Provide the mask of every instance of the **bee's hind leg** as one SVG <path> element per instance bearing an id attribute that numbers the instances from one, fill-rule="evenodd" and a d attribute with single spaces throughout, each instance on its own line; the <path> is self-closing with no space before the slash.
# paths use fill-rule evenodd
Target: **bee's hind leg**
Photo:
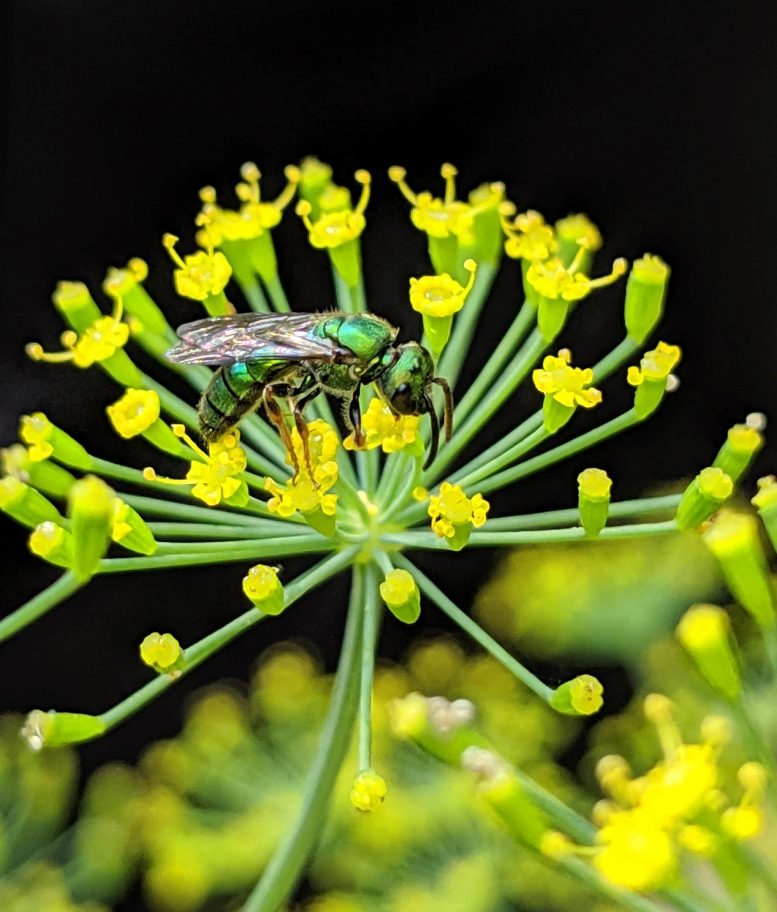
<path id="1" fill-rule="evenodd" d="M 319 393 L 319 389 L 316 388 L 292 401 L 292 412 L 296 428 L 300 436 L 302 444 L 304 458 L 308 474 L 314 486 L 318 487 L 317 483 L 314 477 L 310 458 L 309 439 L 309 429 L 302 413 L 307 403 L 316 397 Z"/>
<path id="2" fill-rule="evenodd" d="M 276 428 L 291 459 L 295 478 L 299 475 L 300 466 L 289 430 L 284 419 L 283 414 L 271 384 L 264 386 L 262 394 L 262 399 L 267 416 L 270 421 Z M 310 461 L 306 451 L 306 463 Z M 303 445 L 307 444 L 303 437 Z M 295 414 L 295 425 L 296 423 L 296 412 Z"/>

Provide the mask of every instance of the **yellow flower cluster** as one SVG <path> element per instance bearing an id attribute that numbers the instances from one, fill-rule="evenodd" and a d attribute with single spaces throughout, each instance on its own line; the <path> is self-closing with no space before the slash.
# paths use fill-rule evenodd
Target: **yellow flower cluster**
<path id="1" fill-rule="evenodd" d="M 192 485 L 192 495 L 210 506 L 217 506 L 221 501 L 234 497 L 246 485 L 237 477 L 245 470 L 247 463 L 245 452 L 239 444 L 240 435 L 238 430 L 232 430 L 217 441 L 210 444 L 207 452 L 197 445 L 186 432 L 183 425 L 172 425 L 172 431 L 192 449 L 198 458 L 190 463 L 190 467 L 184 479 L 165 478 L 158 476 L 153 468 L 148 467 L 143 470 L 144 477 L 148 480 L 178 485 Z"/>
<path id="2" fill-rule="evenodd" d="M 283 486 L 269 477 L 265 479 L 265 489 L 272 495 L 268 503 L 268 508 L 282 517 L 289 517 L 296 511 L 307 514 L 320 511 L 327 516 L 334 516 L 337 503 L 337 494 L 327 493 L 338 480 L 338 468 L 335 460 L 338 446 L 338 436 L 334 429 L 323 420 L 314 420 L 308 425 L 310 466 L 306 464 L 303 442 L 295 427 L 290 434 L 300 469 L 298 473 Z M 287 462 L 291 465 L 292 459 L 287 454 Z"/>
<path id="3" fill-rule="evenodd" d="M 418 432 L 420 416 L 395 416 L 389 407 L 377 398 L 373 398 L 362 416 L 362 428 L 365 440 L 362 449 L 371 450 L 380 447 L 385 454 L 399 451 L 419 440 Z M 344 447 L 348 450 L 361 449 L 356 446 L 353 432 L 344 439 Z"/>
<path id="4" fill-rule="evenodd" d="M 40 344 L 36 342 L 28 343 L 24 350 L 32 360 L 56 363 L 72 361 L 77 367 L 87 368 L 98 362 L 104 361 L 110 358 L 125 345 L 129 337 L 129 327 L 127 323 L 122 322 L 123 307 L 120 299 L 117 299 L 112 313 L 96 319 L 79 334 L 72 330 L 66 330 L 60 337 L 65 351 L 51 353 L 45 352 Z"/>
<path id="5" fill-rule="evenodd" d="M 593 381 L 593 372 L 591 368 L 585 369 L 571 367 L 571 352 L 567 349 L 561 349 L 557 356 L 548 355 L 544 358 L 542 368 L 533 370 L 532 378 L 536 388 L 542 393 L 551 397 L 562 405 L 570 408 L 579 405 L 585 408 L 590 408 L 602 402 L 602 393 L 590 385 Z"/>
<path id="6" fill-rule="evenodd" d="M 462 527 L 479 528 L 485 524 L 490 505 L 479 493 L 469 499 L 459 485 L 443 482 L 438 495 L 431 495 L 427 513 L 431 518 L 431 527 L 438 536 L 452 540 L 456 535 L 458 529 Z"/>
<path id="7" fill-rule="evenodd" d="M 598 825 L 597 846 L 593 853 L 592 864 L 601 875 L 613 884 L 637 891 L 650 891 L 664 886 L 674 874 L 682 849 L 705 856 L 714 855 L 728 840 L 741 841 L 757 836 L 763 825 L 762 801 L 766 783 L 766 771 L 759 763 L 747 762 L 740 768 L 737 776 L 744 792 L 738 803 L 732 806 L 722 789 L 719 753 L 730 737 L 729 723 L 722 717 L 708 716 L 702 723 L 702 744 L 685 744 L 672 718 L 672 703 L 666 696 L 651 694 L 645 699 L 645 715 L 656 727 L 664 757 L 642 777 L 632 777 L 628 764 L 621 756 L 609 755 L 601 759 L 597 767 L 597 777 L 609 798 L 596 804 L 593 821 Z M 577 851 L 573 843 L 548 836 L 543 842 L 543 850 L 557 857 Z"/>

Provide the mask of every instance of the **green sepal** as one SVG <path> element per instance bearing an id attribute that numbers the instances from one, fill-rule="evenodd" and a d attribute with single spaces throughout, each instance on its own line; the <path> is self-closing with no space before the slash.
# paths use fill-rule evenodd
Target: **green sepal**
<path id="1" fill-rule="evenodd" d="M 520 263 L 521 268 L 523 293 L 526 303 L 538 310 L 541 297 L 535 287 L 528 282 L 527 277 L 528 270 L 531 266 L 531 261 L 521 257 Z"/>
<path id="2" fill-rule="evenodd" d="M 755 431 L 751 431 L 755 445 L 748 447 L 737 446 L 735 436 L 732 437 L 732 431 L 735 435 L 737 429 L 733 428 L 730 432 L 712 464 L 715 467 L 722 469 L 736 483 L 746 471 L 754 458 L 764 445 L 763 437 Z"/>
<path id="3" fill-rule="evenodd" d="M 489 184 L 484 184 L 474 190 L 469 196 L 470 204 L 476 207 L 480 203 L 482 196 L 493 201 L 485 208 L 475 213 L 471 229 L 474 239 L 472 243 L 466 244 L 461 247 L 462 260 L 471 257 L 479 263 L 486 262 L 496 267 L 499 263 L 503 254 L 504 242 L 504 234 L 499 213 L 499 206 L 503 200 L 505 193 L 494 194 Z"/>
<path id="4" fill-rule="evenodd" d="M 700 474 L 687 487 L 684 491 L 677 509 L 675 520 L 679 529 L 684 531 L 695 529 L 712 516 L 715 512 L 728 498 L 734 489 L 732 485 L 726 496 L 717 496 L 704 489 Z"/>
<path id="5" fill-rule="evenodd" d="M 555 433 L 565 425 L 572 417 L 575 411 L 575 406 L 567 406 L 559 402 L 550 394 L 545 394 L 543 402 L 543 426 L 545 431 L 549 434 Z"/>
<path id="6" fill-rule="evenodd" d="M 127 354 L 123 349 L 117 349 L 112 356 L 99 362 L 100 366 L 118 383 L 127 387 L 140 387 L 143 385 L 140 373 L 135 365 Z"/>
<path id="7" fill-rule="evenodd" d="M 454 536 L 444 539 L 451 550 L 460 551 L 468 544 L 473 528 L 471 523 L 454 523 Z"/>
<path id="8" fill-rule="evenodd" d="M 666 379 L 656 380 L 652 380 L 644 378 L 640 384 L 635 388 L 634 409 L 636 417 L 640 420 L 647 418 L 656 410 L 661 403 L 666 392 Z"/>
<path id="9" fill-rule="evenodd" d="M 121 547 L 134 552 L 149 555 L 154 553 L 157 548 L 157 543 L 152 532 L 143 518 L 129 505 L 123 504 L 122 509 L 121 522 L 127 523 L 130 527 L 130 531 L 118 538 L 113 538 Z"/>
<path id="10" fill-rule="evenodd" d="M 589 537 L 597 537 L 605 526 L 607 521 L 610 501 L 610 497 L 594 500 L 580 492 L 578 504 L 579 509 L 581 526 Z"/>
<path id="11" fill-rule="evenodd" d="M 458 280 L 459 262 L 463 263 L 464 258 L 460 256 L 458 241 L 454 234 L 441 238 L 428 235 L 428 247 L 429 257 L 436 275 L 448 274 Z"/>
<path id="12" fill-rule="evenodd" d="M 100 479 L 94 476 L 86 476 L 73 484 L 69 494 L 69 511 L 73 541 L 73 558 L 72 569 L 74 574 L 80 582 L 87 582 L 95 572 L 109 545 L 113 494 L 106 484 Z"/>
<path id="13" fill-rule="evenodd" d="M 430 349 L 435 361 L 438 360 L 450 337 L 453 320 L 453 315 L 442 317 L 436 316 L 432 316 L 424 314 L 422 316 L 424 331 Z"/>
<path id="14" fill-rule="evenodd" d="M 524 846 L 535 849 L 539 847 L 542 837 L 549 828 L 547 819 L 541 810 L 537 807 L 520 782 L 512 768 L 509 767 L 492 781 L 482 782 L 477 792 L 497 813 L 515 841 Z"/>
<path id="15" fill-rule="evenodd" d="M 142 286 L 138 282 L 122 298 L 122 303 L 125 311 L 131 316 L 137 319 L 142 325 L 142 330 L 162 336 L 170 335 L 173 331 L 161 310 Z"/>
<path id="16" fill-rule="evenodd" d="M 249 500 L 250 494 L 247 483 L 242 479 L 238 488 L 229 498 L 224 498 L 223 503 L 224 503 L 230 506 L 242 508 L 246 506 Z"/>
<path id="17" fill-rule="evenodd" d="M 277 588 L 265 598 L 258 600 L 252 600 L 252 602 L 257 609 L 268 616 L 278 616 L 285 610 L 286 606 L 285 597 L 283 587 L 279 584 Z"/>
<path id="18" fill-rule="evenodd" d="M 94 739 L 105 732 L 107 726 L 100 717 L 86 714 L 50 711 L 34 710 L 28 714 L 22 729 L 22 734 L 33 749 L 38 750 L 44 747 L 52 747 L 78 743 Z"/>
<path id="19" fill-rule="evenodd" d="M 174 456 L 188 461 L 191 456 L 191 452 L 173 432 L 168 424 L 158 417 L 146 430 L 142 432 L 142 436 L 158 449 Z"/>
<path id="20" fill-rule="evenodd" d="M 558 248 L 556 254 L 565 268 L 569 267 L 577 255 L 580 245 L 573 238 L 557 233 Z M 594 257 L 592 252 L 587 252 L 581 256 L 576 272 L 587 275 L 590 273 Z"/>
<path id="21" fill-rule="evenodd" d="M 242 286 L 250 286 L 254 281 L 254 270 L 249 253 L 247 240 L 223 240 L 220 245 L 220 250 L 227 258 L 231 267 L 236 281 Z"/>
<path id="22" fill-rule="evenodd" d="M 266 228 L 260 235 L 247 241 L 247 250 L 249 259 L 254 271 L 261 277 L 264 282 L 271 282 L 278 274 L 277 258 L 270 230 Z"/>
<path id="23" fill-rule="evenodd" d="M 68 326 L 79 334 L 83 332 L 97 320 L 104 316 L 91 295 L 86 285 L 80 282 L 68 282 L 64 281 L 58 283 L 52 296 L 54 305 Z"/>
<path id="24" fill-rule="evenodd" d="M 560 298 L 547 298 L 534 292 L 538 305 L 538 327 L 543 338 L 546 342 L 550 342 L 557 337 L 563 328 L 568 318 L 570 303 Z M 531 289 L 531 285 L 527 281 L 526 286 Z"/>
<path id="25" fill-rule="evenodd" d="M 726 628 L 721 629 L 721 635 L 712 639 L 707 639 L 702 643 L 691 642 L 679 633 L 685 619 L 682 619 L 678 628 L 678 638 L 686 652 L 691 656 L 700 673 L 707 683 L 730 701 L 737 699 L 741 691 L 741 678 L 739 669 Z"/>
<path id="26" fill-rule="evenodd" d="M 74 476 L 66 469 L 47 459 L 39 462 L 30 461 L 26 470 L 32 485 L 44 494 L 64 499 L 75 480 Z"/>
<path id="27" fill-rule="evenodd" d="M 62 524 L 63 518 L 53 503 L 37 490 L 13 476 L 6 476 L 0 480 L 0 509 L 20 524 L 33 528 L 41 523 L 48 521 Z"/>
<path id="28" fill-rule="evenodd" d="M 664 302 L 670 270 L 658 257 L 645 257 L 634 261 L 627 282 L 625 297 L 625 322 L 628 338 L 639 344 L 643 343 L 661 319 L 663 312 Z"/>
<path id="29" fill-rule="evenodd" d="M 45 522 L 38 525 L 32 532 L 28 541 L 29 550 L 37 557 L 59 567 L 71 569 L 73 560 L 73 541 L 72 534 L 57 523 Z M 57 540 L 52 543 L 50 539 L 45 543 L 46 547 L 42 549 L 33 547 L 37 534 L 48 526 L 48 532 L 54 534 Z"/>
<path id="30" fill-rule="evenodd" d="M 227 299 L 223 290 L 215 294 L 210 294 L 206 296 L 202 303 L 207 314 L 212 317 L 229 315 L 234 312 L 234 309 Z M 130 384 L 134 386 L 139 384 Z"/>
<path id="31" fill-rule="evenodd" d="M 416 588 L 407 601 L 399 605 L 393 604 L 387 606 L 390 612 L 401 622 L 407 624 L 413 624 L 419 619 L 421 611 L 421 605 L 420 592 Z"/>
<path id="32" fill-rule="evenodd" d="M 58 461 L 69 467 L 83 471 L 87 471 L 92 468 L 93 460 L 87 450 L 71 436 L 54 424 L 47 441 L 52 447 L 52 456 Z"/>
<path id="33" fill-rule="evenodd" d="M 337 247 L 327 248 L 331 263 L 334 268 L 349 288 L 355 288 L 359 283 L 361 276 L 361 256 L 359 238 L 354 238 Z"/>
<path id="34" fill-rule="evenodd" d="M 328 538 L 334 537 L 336 530 L 336 521 L 335 516 L 326 514 L 319 508 L 313 511 L 301 514 L 305 521 L 309 526 L 322 535 Z"/>

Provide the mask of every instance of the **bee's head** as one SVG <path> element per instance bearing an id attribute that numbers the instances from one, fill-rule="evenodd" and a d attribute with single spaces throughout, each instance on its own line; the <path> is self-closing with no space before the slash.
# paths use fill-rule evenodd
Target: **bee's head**
<path id="1" fill-rule="evenodd" d="M 387 360 L 387 365 L 375 379 L 381 397 L 396 415 L 430 415 L 432 436 L 430 452 L 425 467 L 431 464 L 436 455 L 439 442 L 439 424 L 432 400 L 432 383 L 440 385 L 445 390 L 445 401 L 444 420 L 446 439 L 450 438 L 452 427 L 452 398 L 449 386 L 445 380 L 434 376 L 434 362 L 428 350 L 414 341 L 395 347 Z"/>

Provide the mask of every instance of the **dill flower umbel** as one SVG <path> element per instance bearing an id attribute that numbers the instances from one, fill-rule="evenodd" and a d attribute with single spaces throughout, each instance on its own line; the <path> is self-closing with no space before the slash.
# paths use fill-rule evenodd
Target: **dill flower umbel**
<path id="1" fill-rule="evenodd" d="M 38 713 L 25 730 L 38 747 L 94 738 L 110 730 L 234 638 L 347 570 L 351 575 L 350 603 L 335 686 L 304 791 L 302 815 L 245 905 L 246 910 L 277 908 L 286 900 L 323 823 L 325 809 L 355 725 L 359 733 L 354 803 L 380 812 L 382 786 L 371 761 L 375 650 L 383 605 L 409 624 L 425 609 L 442 611 L 551 709 L 568 716 L 595 713 L 604 698 L 599 681 L 587 674 L 553 687 L 541 680 L 503 648 L 415 565 L 414 552 L 437 551 L 441 575 L 449 552 L 466 547 L 496 547 L 671 534 L 683 524 L 681 516 L 634 523 L 645 514 L 667 513 L 664 497 L 612 503 L 587 481 L 569 492 L 570 509 L 530 515 L 500 515 L 499 491 L 634 426 L 656 410 L 667 390 L 681 350 L 664 342 L 645 354 L 642 346 L 661 315 L 669 269 L 643 258 L 630 281 L 623 341 L 589 368 L 571 367 L 568 347 L 552 355 L 549 346 L 586 314 L 579 302 L 618 281 L 629 269 L 621 257 L 599 278 L 590 276 L 591 258 L 600 243 L 599 229 L 582 216 L 569 217 L 554 228 L 534 211 L 517 216 L 501 182 L 485 183 L 460 199 L 455 166 L 442 166 L 443 194 L 411 190 L 403 168 L 391 167 L 389 176 L 410 204 L 410 222 L 427 238 L 431 267 L 409 287 L 406 313 L 418 308 L 427 320 L 424 340 L 398 343 L 398 329 L 369 311 L 361 253 L 372 175 L 358 170 L 359 200 L 333 181 L 329 166 L 310 160 L 286 169 L 286 185 L 274 202 L 261 200 L 259 168 L 250 161 L 241 168 L 234 209 L 223 208 L 212 187 L 202 188 L 193 234 L 199 250 L 181 255 L 174 235 L 162 238 L 173 264 L 169 293 L 200 303 L 207 319 L 184 325 L 177 335 L 144 286 L 146 266 L 136 258 L 106 274 L 107 314 L 83 283 L 60 283 L 53 301 L 66 324 L 62 352 L 47 354 L 39 342 L 26 347 L 35 362 L 100 368 L 121 387 L 107 414 L 119 436 L 150 443 L 175 462 L 168 477 L 98 456 L 39 412 L 25 418 L 0 487 L 0 509 L 31 531 L 32 552 L 64 571 L 51 585 L 0 622 L 0 639 L 6 639 L 66 599 L 97 574 L 237 563 L 232 591 L 237 606 L 247 595 L 253 605 L 201 640 L 184 646 L 171 666 L 168 641 L 150 641 L 145 650 L 157 677 L 102 714 Z M 298 193 L 297 211 L 315 251 L 325 250 L 332 268 L 336 312 L 293 312 L 279 273 L 273 231 Z M 495 349 L 484 354 L 470 388 L 462 393 L 458 379 L 467 360 L 478 360 L 477 331 L 503 251 L 521 258 L 522 273 L 514 265 L 515 313 Z M 634 406 L 575 436 L 576 410 L 600 405 L 604 385 L 631 360 L 642 358 L 625 379 L 636 388 Z M 530 823 L 538 845 L 540 823 L 515 776 L 497 763 L 481 783 L 482 794 Z M 500 439 L 479 449 L 480 432 L 530 376 L 544 399 Z M 715 468 L 735 483 L 757 448 L 737 434 Z M 151 358 L 193 390 L 182 397 L 142 368 Z M 282 557 L 314 555 L 318 561 L 292 580 L 273 568 Z M 453 710 L 434 703 L 431 723 L 454 730 L 467 714 L 453 700 Z M 345 406 L 342 424 L 333 414 L 325 392 L 339 397 Z M 161 881 L 178 869 L 174 859 L 156 875 Z M 740 554 L 731 579 L 748 572 Z"/>

